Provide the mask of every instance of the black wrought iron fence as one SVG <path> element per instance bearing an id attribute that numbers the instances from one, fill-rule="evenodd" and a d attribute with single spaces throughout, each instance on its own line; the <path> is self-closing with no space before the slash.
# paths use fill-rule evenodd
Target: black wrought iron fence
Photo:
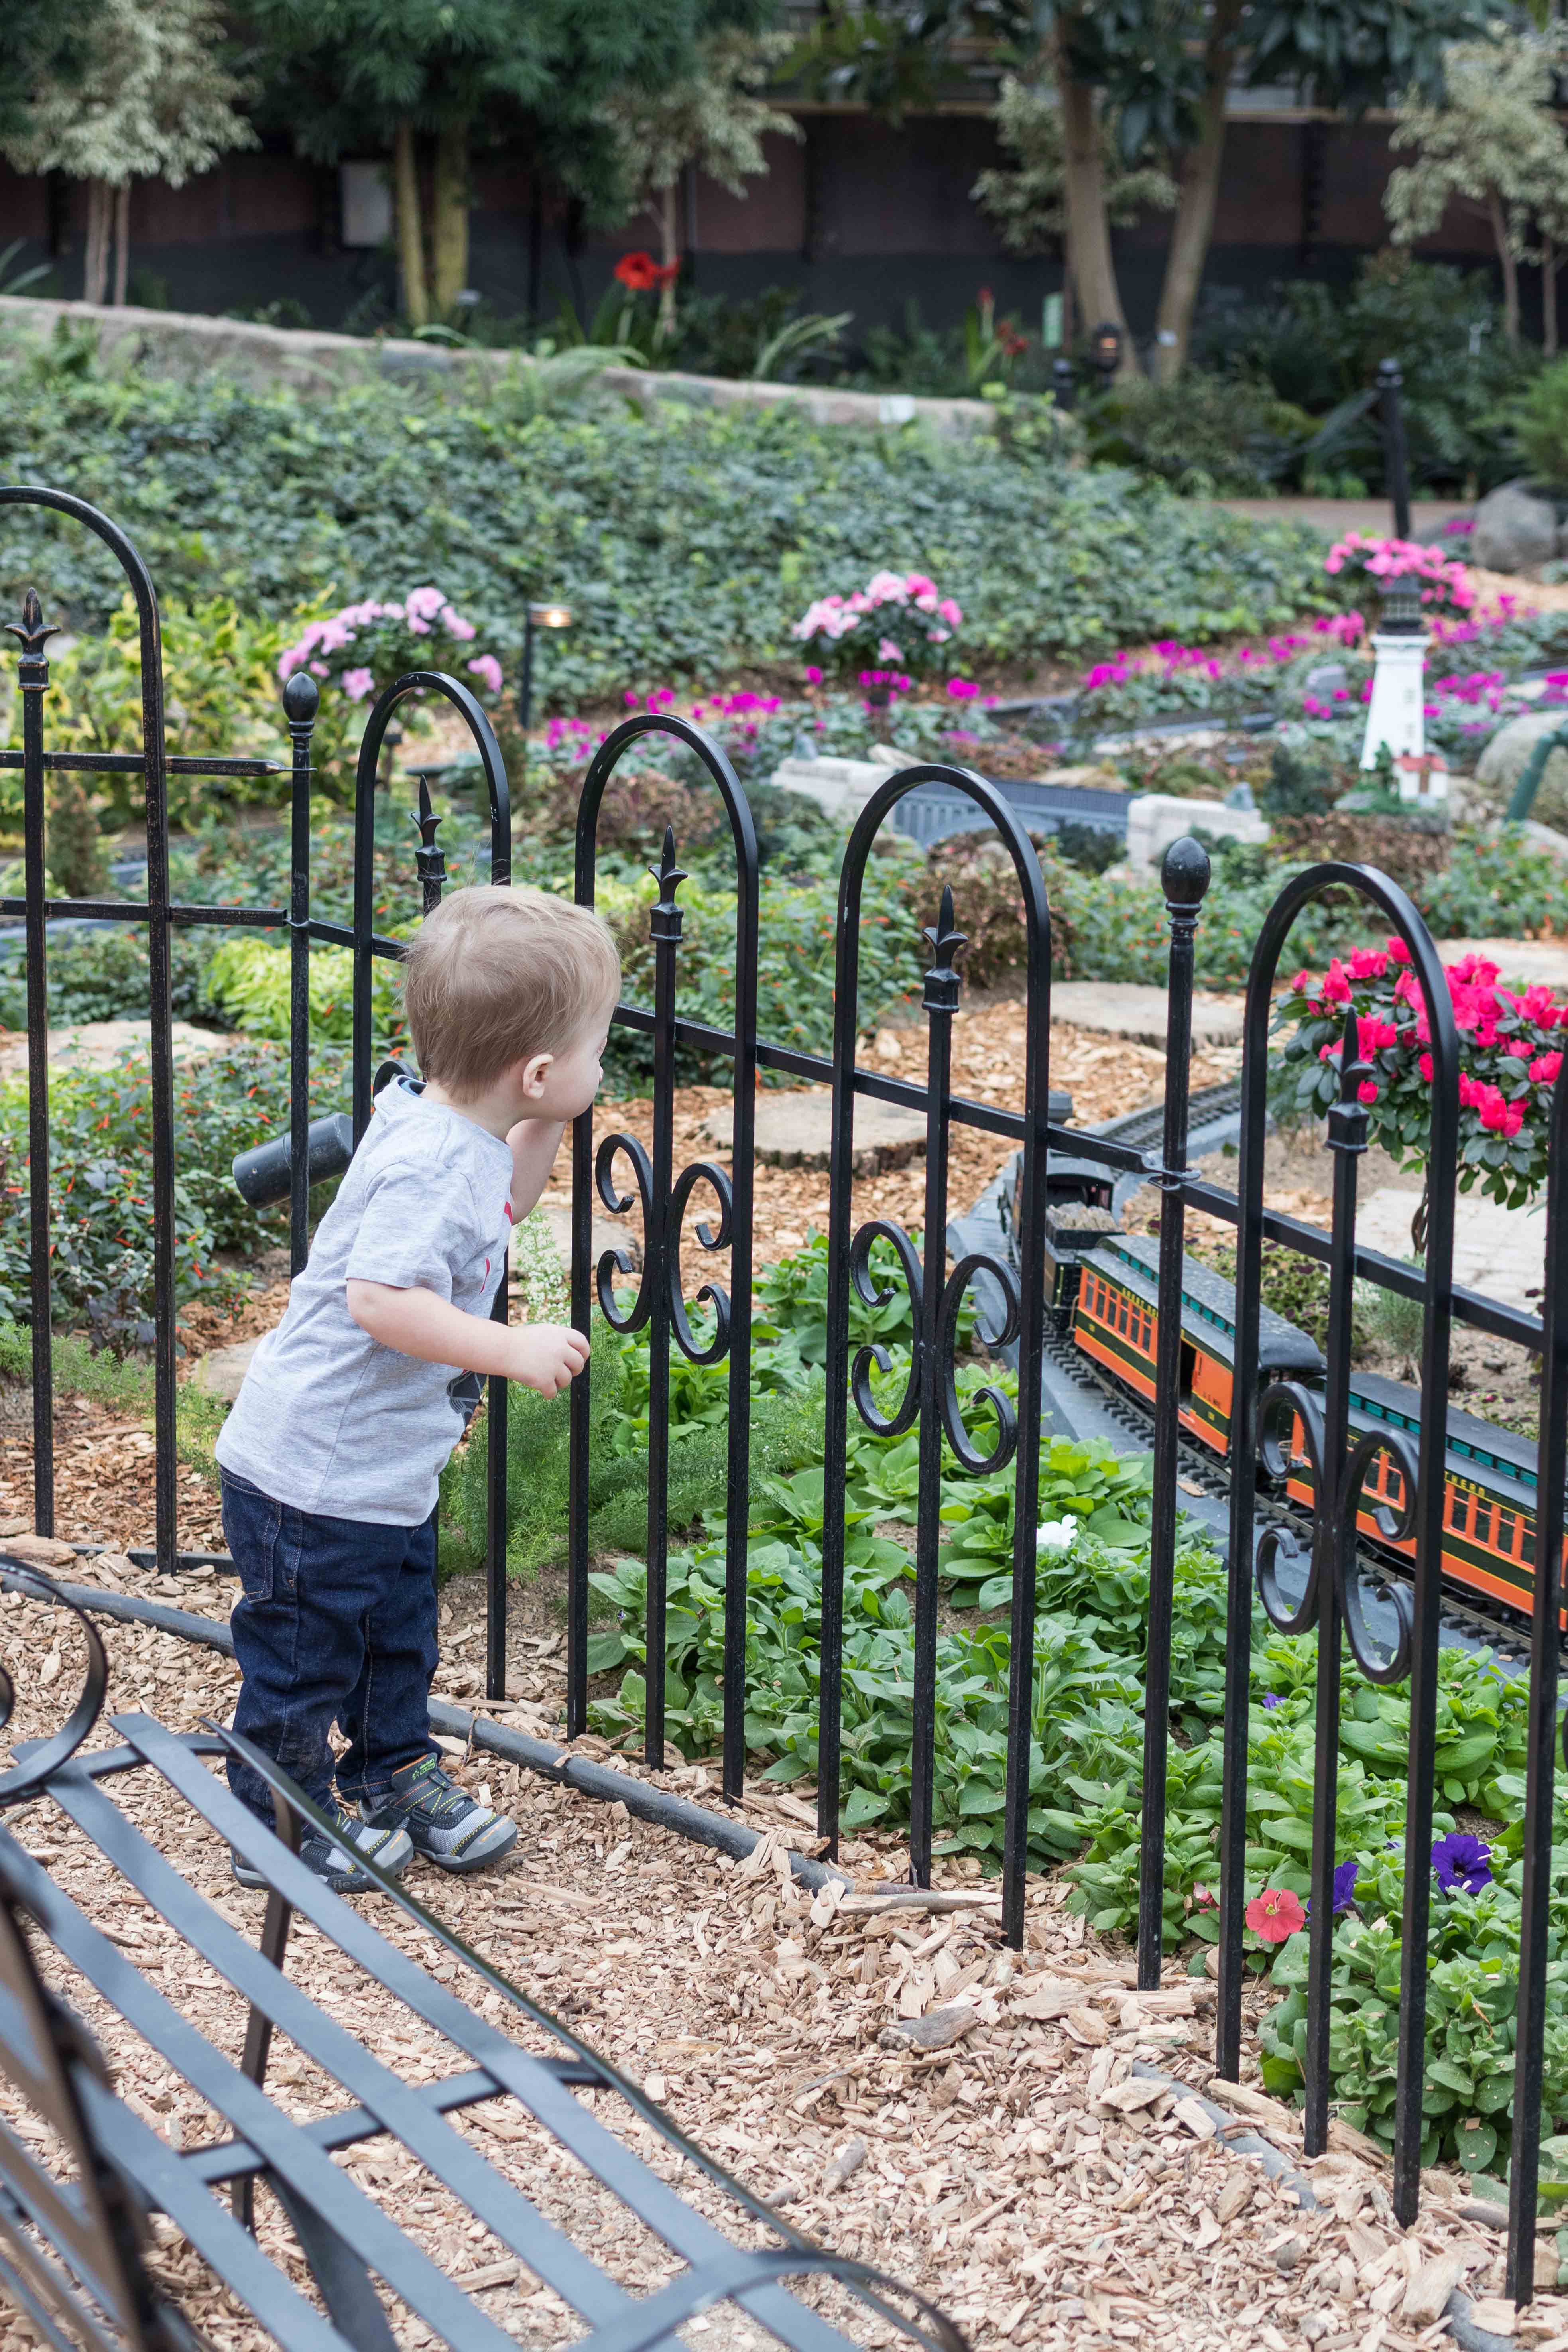
<path id="1" fill-rule="evenodd" d="M 1235 1195 L 1191 1171 L 1187 1105 L 1194 941 L 1209 862 L 1195 841 L 1167 854 L 1163 880 L 1172 932 L 1163 1149 L 1156 1153 L 1053 1122 L 1049 1115 L 1050 913 L 1036 853 L 1015 811 L 991 784 L 946 766 L 912 767 L 871 797 L 851 830 L 839 880 L 833 1052 L 827 1056 L 772 1044 L 755 1034 L 760 932 L 757 840 L 744 794 L 721 747 L 674 716 L 637 716 L 604 741 L 584 782 L 577 830 L 576 896 L 591 904 L 598 814 L 607 784 L 626 754 L 651 734 L 681 744 L 704 772 L 724 807 L 735 863 L 734 1023 L 725 1030 L 680 1012 L 682 885 L 673 833 L 667 835 L 650 914 L 654 1001 L 617 1006 L 615 1019 L 652 1042 L 652 1146 L 578 1121 L 573 1139 L 572 1314 L 648 1340 L 646 1753 L 662 1769 L 673 1352 L 728 1367 L 722 1786 L 741 1796 L 746 1765 L 754 1106 L 759 1075 L 826 1087 L 831 1097 L 824 1517 L 816 1755 L 822 1837 L 837 1847 L 843 1755 L 846 1460 L 851 1410 L 883 1434 L 919 1433 L 910 1849 L 911 1875 L 929 1879 L 932 1851 L 940 1520 L 938 1482 L 950 1465 L 976 1475 L 1013 1467 L 1005 1838 L 1000 1857 L 1005 1932 L 1022 1943 L 1033 1800 L 1045 1794 L 1034 1711 L 1038 1496 L 1050 1153 L 1158 1185 L 1163 1201 L 1153 1295 L 1141 1318 L 1154 1392 L 1138 1976 L 1158 1982 L 1162 1958 L 1178 1471 L 1183 1457 L 1184 1216 L 1194 1211 L 1238 1227 L 1229 1407 L 1228 1627 L 1223 1742 L 1216 2065 L 1236 2080 L 1242 2053 L 1247 1774 L 1255 1601 L 1280 1630 L 1316 1633 L 1318 1643 L 1304 2137 L 1309 2155 L 1325 2146 L 1330 2102 L 1331 1976 L 1342 1652 L 1376 1685 L 1409 1678 L 1410 1737 L 1393 2205 L 1403 2222 L 1415 2220 L 1420 2195 L 1438 1645 L 1447 1484 L 1446 1417 L 1453 1322 L 1545 1352 L 1532 1612 L 1509 2284 L 1522 2298 L 1532 2290 L 1550 1920 L 1565 1456 L 1568 1456 L 1568 1242 L 1563 1241 L 1568 1088 L 1553 1108 L 1545 1319 L 1458 1286 L 1450 1275 L 1458 1172 L 1458 1038 L 1449 992 L 1426 926 L 1404 892 L 1371 868 L 1324 864 L 1298 874 L 1281 893 L 1263 928 L 1249 980 L 1242 1084 L 1239 1186 Z M 288 928 L 293 960 L 290 1023 L 291 1252 L 297 1267 L 307 1236 L 308 961 L 313 943 L 352 947 L 354 955 L 353 1130 L 371 1114 L 371 970 L 403 951 L 373 927 L 372 813 L 386 727 L 399 703 L 415 693 L 451 700 L 467 721 L 486 778 L 491 822 L 491 875 L 510 877 L 510 814 L 504 769 L 487 719 L 464 687 L 436 673 L 399 679 L 367 719 L 356 776 L 355 908 L 352 928 L 310 913 L 310 739 L 315 691 L 297 677 L 284 698 L 293 743 L 290 904 L 285 909 L 171 904 L 157 609 L 145 566 L 102 516 L 65 495 L 13 488 L 0 501 L 54 507 L 97 532 L 120 556 L 142 627 L 143 739 L 139 753 L 84 756 L 47 747 L 47 624 L 29 594 L 19 638 L 24 747 L 0 756 L 25 774 L 26 895 L 0 913 L 26 920 L 27 947 L 37 1526 L 53 1528 L 48 1258 L 47 923 L 89 914 L 147 926 L 155 1144 L 157 1563 L 180 1562 L 175 1528 L 174 1182 L 168 935 L 174 925 L 214 922 Z M 1340 1098 L 1329 1112 L 1334 1214 L 1328 1231 L 1263 1206 L 1268 1049 L 1273 979 L 1293 919 L 1330 889 L 1356 894 L 1401 936 L 1430 1028 L 1432 1123 L 1424 1271 L 1356 1244 L 1357 1167 L 1368 1143 L 1359 1034 L 1349 1015 L 1341 1055 Z M 902 796 L 934 782 L 972 801 L 996 828 L 1018 877 L 1024 920 L 1026 1039 L 1024 1101 L 1015 1109 L 952 1092 L 951 1031 L 960 1003 L 963 908 L 938 891 L 927 938 L 923 1081 L 860 1066 L 860 896 L 868 854 Z M 45 892 L 45 780 L 52 768 L 119 765 L 146 777 L 148 895 L 145 902 L 51 900 Z M 1363 1279 L 1423 1303 L 1422 1395 L 1417 1447 L 1393 1423 L 1352 1431 L 1351 1302 Z M 1329 1267 L 1328 1335 L 1321 1383 L 1260 1382 L 1261 1247 L 1266 1240 Z M 864 1100 L 919 1110 L 926 1122 L 922 1242 L 886 1218 L 853 1223 L 856 1107 Z M 949 1140 L 955 1127 L 1011 1139 L 1019 1146 L 1016 1253 L 971 1253 L 950 1269 Z M 592 1366 L 572 1391 L 567 1678 L 568 1736 L 587 1727 Z M 729 1067 L 735 1097 L 729 1168 L 674 1150 L 677 1053 L 683 1047 Z M 491 1381 L 489 1402 L 487 1690 L 505 1695 L 507 1451 L 504 1384 Z M 998 1380 L 971 1401 L 989 1429 L 966 1426 L 955 1366 L 960 1311 L 972 1291 L 1002 1301 L 1001 1320 L 983 1337 L 1017 1348 L 1016 1392 Z M 907 1288 L 913 1330 L 902 1392 L 889 1408 L 889 1358 L 871 1345 L 851 1350 L 851 1304 L 886 1305 L 889 1251 Z M 695 1328 L 682 1292 L 680 1234 L 703 1192 L 717 1218 L 697 1231 L 702 1250 L 729 1269 L 702 1288 L 708 1320 Z M 1407 1545 L 1411 1572 L 1376 1606 L 1358 1549 L 1370 1513 L 1378 1532 Z M 642 1224 L 642 1264 L 607 1251 L 593 1262 L 595 1195 Z M 1258 1474 L 1310 1491 L 1298 1544 L 1272 1515 L 1260 1523 Z M 427 908 L 443 880 L 428 796 L 422 797 L 416 867 Z M 233 772 L 240 762 L 181 763 L 195 772 Z"/>

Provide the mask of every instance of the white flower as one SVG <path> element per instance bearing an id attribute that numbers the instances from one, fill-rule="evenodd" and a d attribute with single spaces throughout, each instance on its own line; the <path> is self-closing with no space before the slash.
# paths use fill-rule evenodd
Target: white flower
<path id="1" fill-rule="evenodd" d="M 1058 1521 L 1047 1521 L 1039 1526 L 1037 1532 L 1037 1552 L 1053 1551 L 1066 1552 L 1073 1547 L 1079 1528 L 1079 1519 L 1069 1515 Z"/>

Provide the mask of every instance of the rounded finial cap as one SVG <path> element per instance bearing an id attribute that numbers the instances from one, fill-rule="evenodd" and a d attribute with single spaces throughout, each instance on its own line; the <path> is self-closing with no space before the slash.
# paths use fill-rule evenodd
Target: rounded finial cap
<path id="1" fill-rule="evenodd" d="M 318 713 L 320 696 L 317 682 L 308 670 L 301 669 L 294 672 L 285 684 L 282 699 L 286 716 L 291 722 L 301 723 L 313 720 Z"/>
<path id="2" fill-rule="evenodd" d="M 1202 901 L 1211 880 L 1211 861 L 1204 845 L 1191 835 L 1184 835 L 1171 843 L 1164 853 L 1161 869 L 1162 887 L 1166 900 L 1174 905 L 1194 907 Z"/>

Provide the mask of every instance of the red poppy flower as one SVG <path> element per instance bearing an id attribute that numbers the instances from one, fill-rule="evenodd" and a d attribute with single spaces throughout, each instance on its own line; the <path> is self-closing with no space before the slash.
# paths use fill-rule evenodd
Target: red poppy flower
<path id="1" fill-rule="evenodd" d="M 658 268 L 650 253 L 644 248 L 625 254 L 614 267 L 613 277 L 630 291 L 638 292 L 652 290 L 662 282 Z"/>
<path id="2" fill-rule="evenodd" d="M 1267 1943 L 1281 1943 L 1304 1927 L 1307 1914 L 1295 1893 L 1286 1889 L 1273 1888 L 1264 1890 L 1246 1906 L 1245 1923 Z"/>

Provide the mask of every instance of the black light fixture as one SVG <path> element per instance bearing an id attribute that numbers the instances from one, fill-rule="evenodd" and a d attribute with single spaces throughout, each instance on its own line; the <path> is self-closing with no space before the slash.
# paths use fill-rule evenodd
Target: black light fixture
<path id="1" fill-rule="evenodd" d="M 531 722 L 535 634 L 541 629 L 563 630 L 572 626 L 574 615 L 570 607 L 557 600 L 531 603 L 526 610 L 521 670 L 516 705 L 521 740 L 518 755 L 517 788 L 520 800 L 526 761 L 526 740 Z"/>
<path id="2" fill-rule="evenodd" d="M 1094 330 L 1090 341 L 1090 362 L 1100 380 L 1100 390 L 1107 390 L 1121 368 L 1125 344 L 1124 330 L 1116 322 L 1104 322 Z"/>

